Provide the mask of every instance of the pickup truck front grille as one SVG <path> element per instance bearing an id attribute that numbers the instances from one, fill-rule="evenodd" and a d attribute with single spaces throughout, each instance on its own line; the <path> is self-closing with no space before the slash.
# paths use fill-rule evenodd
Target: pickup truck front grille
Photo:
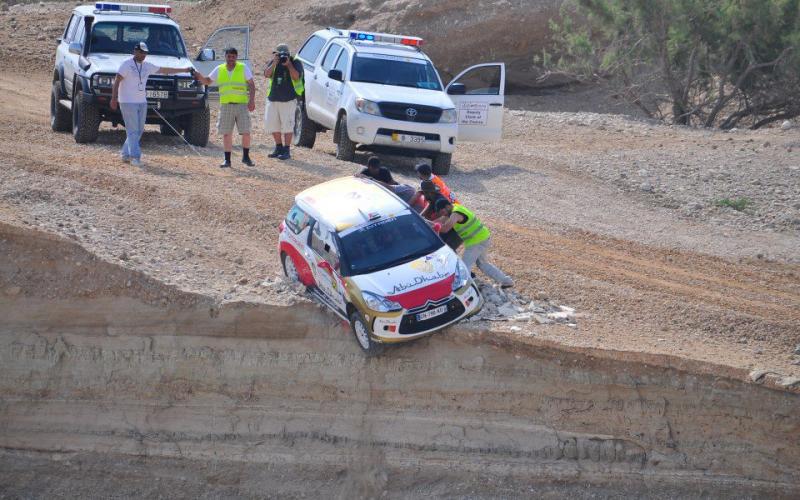
<path id="1" fill-rule="evenodd" d="M 380 102 L 378 105 L 382 115 L 387 118 L 405 121 L 423 123 L 435 123 L 439 121 L 442 113 L 442 109 L 437 107 L 403 103 L 389 102 Z"/>
<path id="2" fill-rule="evenodd" d="M 175 90 L 176 80 L 173 78 L 155 77 L 151 76 L 147 81 L 146 90 L 160 90 L 173 91 Z"/>

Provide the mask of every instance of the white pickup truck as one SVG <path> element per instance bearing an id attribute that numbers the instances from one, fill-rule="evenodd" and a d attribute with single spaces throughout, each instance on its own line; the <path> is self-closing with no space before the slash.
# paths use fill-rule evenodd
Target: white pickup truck
<path id="1" fill-rule="evenodd" d="M 503 63 L 480 64 L 464 70 L 445 87 L 432 62 L 421 49 L 423 41 L 416 37 L 342 30 L 330 28 L 312 33 L 298 53 L 296 58 L 304 64 L 306 94 L 299 102 L 296 114 L 294 145 L 313 147 L 318 131 L 333 130 L 337 158 L 352 162 L 356 149 L 431 158 L 433 171 L 440 176 L 449 172 L 452 154 L 458 141 L 493 142 L 501 139 L 505 80 L 505 67 Z"/>

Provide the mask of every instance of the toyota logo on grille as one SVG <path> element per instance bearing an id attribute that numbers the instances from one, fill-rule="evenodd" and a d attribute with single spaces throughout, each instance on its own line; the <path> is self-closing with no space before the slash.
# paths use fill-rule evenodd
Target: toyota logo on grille
<path id="1" fill-rule="evenodd" d="M 413 118 L 417 116 L 418 112 L 415 108 L 407 108 L 405 112 L 406 114 L 409 118 Z"/>

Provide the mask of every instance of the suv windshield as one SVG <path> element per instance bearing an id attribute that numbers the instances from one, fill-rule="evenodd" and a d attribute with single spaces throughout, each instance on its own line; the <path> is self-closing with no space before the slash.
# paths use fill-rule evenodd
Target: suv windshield
<path id="1" fill-rule="evenodd" d="M 352 275 L 366 274 L 386 269 L 408 262 L 436 251 L 443 246 L 442 240 L 416 215 L 407 212 L 396 217 L 392 217 L 364 226 L 340 237 L 345 274 Z"/>
<path id="2" fill-rule="evenodd" d="M 441 86 L 433 65 L 427 60 L 386 55 L 368 54 L 357 54 L 353 61 L 351 76 L 351 81 L 436 90 L 441 90 Z"/>
<path id="3" fill-rule="evenodd" d="M 136 23 L 132 22 L 100 22 L 94 25 L 90 42 L 90 53 L 113 53 L 132 54 L 134 44 L 143 40 L 148 46 L 149 54 L 179 57 L 186 57 L 186 52 L 179 33 L 175 27 L 169 25 Z"/>

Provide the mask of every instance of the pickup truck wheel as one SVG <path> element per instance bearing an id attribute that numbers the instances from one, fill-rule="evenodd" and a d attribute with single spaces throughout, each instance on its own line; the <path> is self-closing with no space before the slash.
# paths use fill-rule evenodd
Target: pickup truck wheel
<path id="1" fill-rule="evenodd" d="M 51 127 L 53 131 L 60 132 L 67 132 L 71 130 L 71 117 L 69 111 L 58 103 L 61 98 L 61 86 L 59 81 L 53 82 L 50 104 L 50 109 Z"/>
<path id="2" fill-rule="evenodd" d="M 351 327 L 359 346 L 365 354 L 369 357 L 380 355 L 384 349 L 384 345 L 371 340 L 369 327 L 360 312 L 353 310 L 349 316 Z"/>
<path id="3" fill-rule="evenodd" d="M 90 143 L 96 141 L 98 136 L 100 120 L 99 110 L 96 105 L 87 101 L 82 91 L 79 89 L 76 93 L 72 105 L 72 131 L 74 139 L 78 143 Z"/>
<path id="4" fill-rule="evenodd" d="M 208 142 L 210 126 L 210 112 L 207 106 L 202 110 L 188 116 L 185 122 L 184 133 L 184 138 L 191 144 L 196 146 L 205 147 Z"/>
<path id="5" fill-rule="evenodd" d="M 432 172 L 436 175 L 442 176 L 448 174 L 450 170 L 452 158 L 452 153 L 442 153 L 440 152 L 435 155 L 432 160 Z"/>
<path id="6" fill-rule="evenodd" d="M 340 119 L 336 144 L 336 158 L 345 161 L 353 161 L 355 157 L 356 144 L 349 139 L 349 135 L 347 131 L 347 118 L 344 114 Z"/>
<path id="7" fill-rule="evenodd" d="M 307 115 L 304 102 L 298 100 L 295 112 L 295 120 L 293 142 L 294 145 L 308 148 L 313 148 L 316 138 L 316 125 Z"/>
<path id="8" fill-rule="evenodd" d="M 163 136 L 174 136 L 178 135 L 175 131 L 163 122 L 160 126 L 160 134 Z M 180 125 L 176 123 L 170 123 L 178 132 L 182 131 Z"/>

